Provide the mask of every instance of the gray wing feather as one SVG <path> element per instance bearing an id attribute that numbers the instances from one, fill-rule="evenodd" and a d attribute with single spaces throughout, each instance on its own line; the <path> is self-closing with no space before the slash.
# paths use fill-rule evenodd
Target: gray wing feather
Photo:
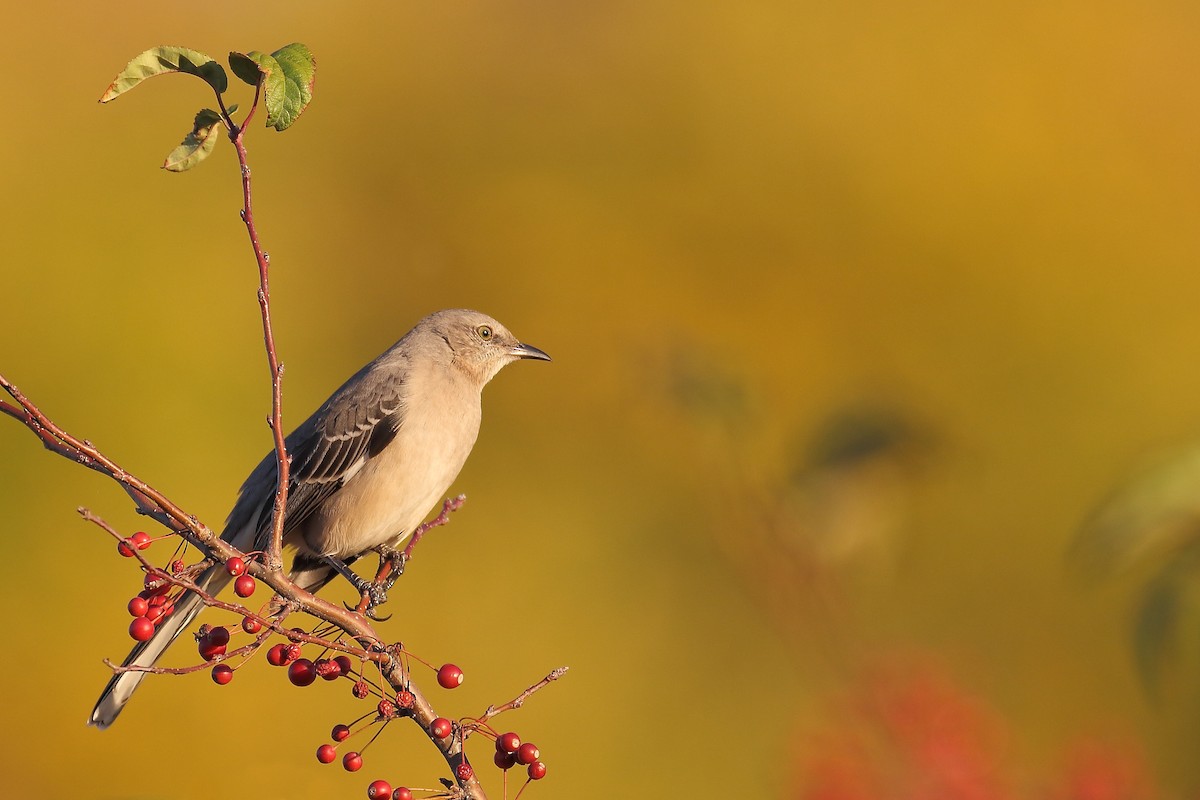
<path id="1" fill-rule="evenodd" d="M 300 526 L 327 498 L 331 496 L 392 438 L 403 422 L 407 363 L 382 363 L 379 359 L 363 369 L 344 384 L 311 416 L 284 440 L 292 460 L 289 472 L 289 492 L 284 529 L 285 535 Z M 243 484 L 237 501 L 226 524 L 226 535 L 238 531 L 257 516 L 257 547 L 264 547 L 269 529 L 277 474 L 275 452 L 269 452 Z"/>

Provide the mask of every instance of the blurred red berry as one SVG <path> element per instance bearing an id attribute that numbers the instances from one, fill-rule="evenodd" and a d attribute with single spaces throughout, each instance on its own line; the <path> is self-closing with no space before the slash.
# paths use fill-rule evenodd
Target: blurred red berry
<path id="1" fill-rule="evenodd" d="M 392 800 L 413 800 L 413 793 L 406 787 L 397 787 L 392 794 Z"/>
<path id="2" fill-rule="evenodd" d="M 135 547 L 141 551 L 146 550 L 152 543 L 152 539 L 149 534 L 143 531 L 137 531 L 130 538 Z"/>
<path id="3" fill-rule="evenodd" d="M 515 754 L 497 750 L 494 754 L 494 764 L 499 768 L 506 771 L 516 765 L 516 758 Z"/>
<path id="4" fill-rule="evenodd" d="M 353 663 L 348 655 L 342 654 L 335 657 L 333 661 L 338 664 L 340 671 L 340 675 L 350 675 L 353 668 Z"/>
<path id="5" fill-rule="evenodd" d="M 332 730 L 331 737 L 334 741 L 339 742 L 343 741 L 348 738 L 351 732 L 349 726 L 342 724 L 336 724 Z"/>
<path id="6" fill-rule="evenodd" d="M 536 761 L 527 767 L 527 774 L 531 780 L 539 780 L 545 777 L 547 770 L 546 765 L 540 761 Z"/>

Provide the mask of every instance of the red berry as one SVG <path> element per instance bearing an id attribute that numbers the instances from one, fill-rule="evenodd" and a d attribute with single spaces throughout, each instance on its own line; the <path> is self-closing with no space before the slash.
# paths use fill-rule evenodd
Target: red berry
<path id="1" fill-rule="evenodd" d="M 319 676 L 323 679 L 329 681 L 337 679 L 341 674 L 341 667 L 335 660 L 322 658 L 316 661 L 316 669 Z"/>
<path id="2" fill-rule="evenodd" d="M 527 767 L 527 774 L 531 780 L 539 780 L 545 777 L 547 770 L 546 765 L 540 761 L 536 761 Z"/>
<path id="3" fill-rule="evenodd" d="M 343 654 L 336 657 L 332 660 L 338 664 L 340 671 L 339 675 L 348 675 L 352 672 L 353 664 L 349 656 Z"/>
<path id="4" fill-rule="evenodd" d="M 134 546 L 130 539 L 121 539 L 117 545 L 117 549 L 120 556 L 128 558 L 133 556 L 134 552 Z"/>
<path id="5" fill-rule="evenodd" d="M 516 756 L 512 753 L 497 751 L 494 754 L 494 764 L 499 768 L 506 771 L 516 765 Z"/>
<path id="6" fill-rule="evenodd" d="M 286 658 L 288 663 L 294 661 L 300 657 L 302 653 L 302 649 L 300 645 L 296 643 L 286 644 Z"/>
<path id="7" fill-rule="evenodd" d="M 226 651 L 226 645 L 216 645 L 206 640 L 202 639 L 198 644 L 198 650 L 200 657 L 207 661 L 211 660 L 220 655 L 224 655 Z"/>
<path id="8" fill-rule="evenodd" d="M 460 762 L 456 768 L 456 775 L 460 781 L 468 781 L 474 774 L 473 767 L 465 760 Z"/>
<path id="9" fill-rule="evenodd" d="M 339 742 L 343 741 L 348 738 L 351 732 L 349 726 L 342 724 L 336 724 L 332 730 L 331 737 L 334 741 Z"/>
<path id="10" fill-rule="evenodd" d="M 463 683 L 464 677 L 463 672 L 454 664 L 446 663 L 438 670 L 437 677 L 439 685 L 447 689 L 456 688 Z"/>
<path id="11" fill-rule="evenodd" d="M 376 780 L 369 785 L 367 791 L 367 797 L 371 800 L 389 800 L 392 795 L 392 787 L 385 780 Z"/>
<path id="12" fill-rule="evenodd" d="M 225 564 L 225 568 L 228 574 L 234 577 L 238 577 L 246 573 L 246 565 L 243 559 L 239 557 L 231 557 Z"/>
<path id="13" fill-rule="evenodd" d="M 303 687 L 311 685 L 316 679 L 317 675 L 314 663 L 306 658 L 300 658 L 290 664 L 288 668 L 288 678 L 290 682 L 297 686 Z"/>
<path id="14" fill-rule="evenodd" d="M 156 605 L 148 608 L 145 618 L 156 623 L 164 614 L 164 607 L 160 605 Z"/>
<path id="15" fill-rule="evenodd" d="M 507 732 L 496 738 L 496 747 L 499 752 L 510 753 L 515 753 L 522 743 L 518 735 L 514 732 Z"/>
<path id="16" fill-rule="evenodd" d="M 431 723 L 430 730 L 435 737 L 441 739 L 445 739 L 451 735 L 453 728 L 452 724 L 447 718 L 438 717 Z"/>
<path id="17" fill-rule="evenodd" d="M 144 617 L 149 609 L 149 604 L 147 600 L 139 595 L 131 599 L 127 605 L 127 609 L 131 616 L 136 617 Z"/>
<path id="18" fill-rule="evenodd" d="M 377 705 L 377 711 L 380 717 L 384 719 L 390 719 L 396 716 L 396 707 L 394 703 L 387 699 L 381 699 Z"/>
<path id="19" fill-rule="evenodd" d="M 250 596 L 254 593 L 256 585 L 255 579 L 249 575 L 243 574 L 236 579 L 234 587 L 235 593 L 239 596 L 245 598 Z"/>
<path id="20" fill-rule="evenodd" d="M 251 634 L 258 634 L 262 629 L 263 625 L 259 620 L 252 617 L 244 617 L 241 626 L 244 632 Z"/>
<path id="21" fill-rule="evenodd" d="M 352 694 L 359 699 L 364 699 L 370 694 L 370 690 L 369 686 L 365 680 L 358 680 L 352 688 Z"/>
<path id="22" fill-rule="evenodd" d="M 355 772 L 362 768 L 363 762 L 361 755 L 358 752 L 352 751 L 345 754 L 342 761 L 344 769 L 350 772 Z"/>
<path id="23" fill-rule="evenodd" d="M 152 543 L 152 539 L 149 534 L 143 531 L 137 531 L 129 538 L 138 550 L 146 550 Z"/>
<path id="24" fill-rule="evenodd" d="M 176 559 L 169 564 L 169 571 L 173 574 L 178 574 L 184 571 L 186 564 L 182 559 Z"/>
<path id="25" fill-rule="evenodd" d="M 268 663 L 274 666 L 283 666 L 288 663 L 286 647 L 283 643 L 277 643 L 268 649 L 267 656 Z"/>
<path id="26" fill-rule="evenodd" d="M 233 679 L 233 672 L 232 668 L 225 664 L 218 664 L 213 667 L 211 675 L 214 682 L 220 685 L 226 685 Z"/>
<path id="27" fill-rule="evenodd" d="M 219 646 L 226 646 L 230 640 L 230 633 L 227 627 L 211 627 L 205 637 L 213 644 Z"/>
<path id="28" fill-rule="evenodd" d="M 540 752 L 534 744 L 528 742 L 521 745 L 516 752 L 518 762 L 525 765 L 530 765 L 537 761 L 540 756 Z"/>
<path id="29" fill-rule="evenodd" d="M 137 641 L 147 641 L 153 636 L 155 628 L 153 622 L 145 617 L 138 617 L 133 620 L 129 627 L 129 633 L 132 638 Z"/>
<path id="30" fill-rule="evenodd" d="M 336 748 L 332 745 L 328 744 L 324 744 L 317 748 L 316 754 L 317 760 L 323 764 L 328 764 L 333 762 L 336 757 Z"/>
<path id="31" fill-rule="evenodd" d="M 392 800 L 413 800 L 412 792 L 406 787 L 397 787 L 392 794 Z"/>
<path id="32" fill-rule="evenodd" d="M 409 690 L 401 690 L 396 697 L 396 703 L 399 708 L 406 709 L 410 709 L 414 707 L 415 703 L 415 697 Z"/>

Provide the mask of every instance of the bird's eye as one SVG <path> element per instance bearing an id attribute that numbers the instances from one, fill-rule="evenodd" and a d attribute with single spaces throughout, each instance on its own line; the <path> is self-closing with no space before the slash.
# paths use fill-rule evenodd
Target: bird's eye
<path id="1" fill-rule="evenodd" d="M 477 328 L 477 332 L 481 339 L 488 340 L 492 337 L 493 333 L 492 328 L 486 325 L 482 325 Z"/>

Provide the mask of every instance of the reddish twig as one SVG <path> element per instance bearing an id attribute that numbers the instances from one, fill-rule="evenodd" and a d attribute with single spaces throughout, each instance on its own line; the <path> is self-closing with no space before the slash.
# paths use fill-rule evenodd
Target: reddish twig
<path id="1" fill-rule="evenodd" d="M 460 494 L 455 497 L 446 499 L 438 516 L 431 520 L 422 524 L 415 529 L 402 555 L 405 562 L 411 559 L 415 546 L 424 535 L 431 529 L 447 524 L 451 513 L 461 508 L 466 503 L 466 494 Z"/>
<path id="2" fill-rule="evenodd" d="M 568 671 L 569 667 L 563 666 L 553 670 L 539 681 L 529 687 L 512 700 L 499 706 L 489 706 L 481 717 L 476 720 L 480 723 L 485 723 L 493 717 L 503 712 L 520 708 L 529 697 L 549 684 L 559 679 Z"/>
<path id="3" fill-rule="evenodd" d="M 252 203 L 251 172 L 243 139 L 248 123 L 253 117 L 259 103 L 263 79 L 260 74 L 253 104 L 241 126 L 233 125 L 222 104 L 222 110 L 230 127 L 229 135 L 236 152 L 242 177 L 243 203 L 241 218 L 246 227 L 258 268 L 260 284 L 257 295 L 260 308 L 265 348 L 271 376 L 272 407 L 269 425 L 273 434 L 277 468 L 277 484 L 273 507 L 271 536 L 265 555 L 267 567 L 276 571 L 282 570 L 282 541 L 288 492 L 290 461 L 286 449 L 282 419 L 282 384 L 283 367 L 278 358 L 271 319 L 269 281 L 269 255 L 262 247 L 254 219 Z"/>

